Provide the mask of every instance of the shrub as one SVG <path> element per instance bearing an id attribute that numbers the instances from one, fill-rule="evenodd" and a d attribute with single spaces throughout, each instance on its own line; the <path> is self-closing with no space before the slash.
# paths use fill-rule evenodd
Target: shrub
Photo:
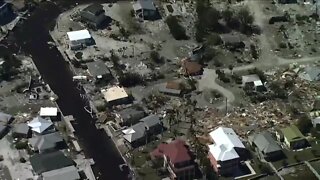
<path id="1" fill-rule="evenodd" d="M 22 142 L 17 142 L 15 146 L 15 148 L 19 150 L 23 149 L 27 149 L 28 145 L 28 144 L 29 143 L 25 142 L 20 141 Z"/>
<path id="2" fill-rule="evenodd" d="M 154 62 L 158 64 L 160 64 L 164 63 L 164 59 L 161 57 L 160 56 L 158 52 L 156 51 L 151 51 L 150 55 L 150 59 Z"/>
<path id="3" fill-rule="evenodd" d="M 143 83 L 143 79 L 140 74 L 134 73 L 126 73 L 124 74 L 119 77 L 119 81 L 122 86 L 126 87 L 130 87 L 138 85 Z"/>
<path id="4" fill-rule="evenodd" d="M 83 53 L 81 52 L 77 52 L 75 55 L 76 58 L 80 60 L 82 59 L 82 57 Z"/>
<path id="5" fill-rule="evenodd" d="M 209 35 L 206 40 L 207 45 L 218 45 L 222 44 L 222 40 L 220 36 L 218 34 L 214 33 L 210 35 Z"/>
<path id="6" fill-rule="evenodd" d="M 22 157 L 21 157 L 19 161 L 22 163 L 26 163 L 26 159 Z"/>
<path id="7" fill-rule="evenodd" d="M 304 134 L 309 133 L 312 127 L 312 123 L 310 118 L 306 115 L 302 115 L 299 119 L 297 123 L 297 126 L 300 131 Z"/>
<path id="8" fill-rule="evenodd" d="M 282 48 L 283 49 L 287 48 L 287 44 L 283 42 L 280 42 L 279 44 L 279 48 Z"/>
<path id="9" fill-rule="evenodd" d="M 258 56 L 258 52 L 255 45 L 253 44 L 251 44 L 250 47 L 252 58 L 257 59 L 258 59 L 259 55 Z"/>
<path id="10" fill-rule="evenodd" d="M 170 32 L 176 40 L 187 40 L 188 38 L 188 36 L 186 34 L 185 28 L 180 24 L 178 19 L 174 16 L 169 16 L 168 18 L 167 16 L 166 22 L 169 28 Z"/>

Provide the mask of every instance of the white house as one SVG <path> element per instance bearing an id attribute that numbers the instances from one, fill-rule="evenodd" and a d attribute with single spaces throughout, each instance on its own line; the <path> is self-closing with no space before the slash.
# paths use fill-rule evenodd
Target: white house
<path id="1" fill-rule="evenodd" d="M 220 127 L 210 133 L 209 134 L 214 143 L 210 145 L 208 145 L 209 149 L 209 156 L 211 163 L 213 166 L 215 171 L 221 173 L 221 174 L 232 171 L 239 163 L 241 158 L 245 155 L 246 151 L 245 147 L 241 141 L 236 133 L 230 128 Z"/>
<path id="2" fill-rule="evenodd" d="M 41 107 L 40 110 L 40 116 L 45 117 L 56 117 L 58 114 L 58 109 L 55 107 Z"/>
<path id="3" fill-rule="evenodd" d="M 115 86 L 112 87 L 107 89 L 102 89 L 101 92 L 103 94 L 104 98 L 107 102 L 109 104 L 113 105 L 124 104 L 128 102 L 129 97 L 127 93 L 123 87 Z"/>
<path id="4" fill-rule="evenodd" d="M 83 48 L 91 44 L 92 44 L 92 37 L 88 30 L 86 29 L 83 30 L 67 32 L 67 34 L 69 42 L 70 49 L 75 50 Z"/>
<path id="5" fill-rule="evenodd" d="M 28 123 L 28 126 L 31 127 L 31 130 L 37 133 L 42 134 L 47 130 L 51 128 L 52 126 L 53 128 L 53 123 L 51 121 L 44 119 L 43 118 L 38 116 L 39 117 L 34 118 L 31 122 Z"/>

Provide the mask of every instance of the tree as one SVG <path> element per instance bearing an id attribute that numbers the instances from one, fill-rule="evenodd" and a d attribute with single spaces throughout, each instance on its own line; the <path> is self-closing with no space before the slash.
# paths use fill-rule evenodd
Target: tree
<path id="1" fill-rule="evenodd" d="M 179 135 L 179 133 L 177 129 L 173 129 L 173 134 L 175 138 Z"/>
<path id="2" fill-rule="evenodd" d="M 162 64 L 164 61 L 165 60 L 161 57 L 160 56 L 158 52 L 156 51 L 151 51 L 150 54 L 150 59 L 154 62 L 158 64 Z"/>
<path id="3" fill-rule="evenodd" d="M 17 142 L 15 146 L 17 148 L 15 149 L 21 150 L 22 149 L 26 149 L 28 147 L 28 143 L 26 142 L 20 141 L 22 142 Z"/>
<path id="4" fill-rule="evenodd" d="M 271 82 L 269 87 L 271 88 L 269 89 L 273 91 L 273 94 L 275 98 L 286 99 L 288 98 L 288 94 L 286 90 L 282 87 L 280 83 L 276 81 L 272 82 Z"/>
<path id="5" fill-rule="evenodd" d="M 1 65 L 0 66 L 0 81 L 5 80 L 10 80 L 12 76 L 16 76 L 14 75 L 18 74 L 18 68 L 22 65 L 20 60 L 18 59 L 13 55 L 8 55 L 8 54 L 3 56 L 4 63 Z"/>
<path id="6" fill-rule="evenodd" d="M 320 128 L 318 128 L 312 127 L 310 131 L 311 135 L 316 138 L 320 139 L 320 131 L 317 129 L 320 129 Z"/>
<path id="7" fill-rule="evenodd" d="M 233 70 L 234 66 L 233 65 L 229 65 L 228 67 L 231 72 L 232 76 L 233 74 Z"/>
<path id="8" fill-rule="evenodd" d="M 248 26 L 252 25 L 253 21 L 254 21 L 254 17 L 253 16 L 250 12 L 248 7 L 246 6 L 247 7 L 243 7 L 239 10 L 238 15 L 239 20 L 241 24 L 241 25 L 245 25 Z"/>
<path id="9" fill-rule="evenodd" d="M 143 84 L 143 79 L 140 74 L 134 73 L 124 73 L 126 74 L 122 74 L 119 78 L 119 81 L 122 86 L 127 87 L 132 87 L 138 85 Z"/>
<path id="10" fill-rule="evenodd" d="M 253 44 L 250 45 L 251 55 L 253 59 L 258 59 L 259 56 L 256 46 Z"/>
<path id="11" fill-rule="evenodd" d="M 195 37 L 198 42 L 202 42 L 205 37 L 208 33 L 208 32 L 213 30 L 217 30 L 217 27 L 220 27 L 219 22 L 220 16 L 220 12 L 214 8 L 210 6 L 209 0 L 197 0 L 196 3 L 197 20 L 195 24 L 196 24 L 196 30 Z"/>
<path id="12" fill-rule="evenodd" d="M 216 33 L 214 33 L 210 34 L 209 36 L 207 36 L 206 40 L 206 44 L 209 46 L 218 45 L 222 44 L 222 40 L 220 36 Z"/>
<path id="13" fill-rule="evenodd" d="M 205 50 L 203 57 L 201 61 L 204 62 L 208 62 L 212 60 L 216 55 L 217 57 L 218 52 L 215 48 L 209 47 L 208 46 Z"/>
<path id="14" fill-rule="evenodd" d="M 297 122 L 297 126 L 300 131 L 304 134 L 309 133 L 312 127 L 312 123 L 310 118 L 307 115 L 303 114 L 299 119 Z"/>
<path id="15" fill-rule="evenodd" d="M 201 22 L 202 23 L 204 23 L 206 25 L 207 29 L 212 31 L 213 30 L 218 30 L 216 29 L 215 29 L 219 23 L 220 16 L 221 16 L 219 11 L 216 9 L 212 7 L 209 7 L 207 10 L 202 13 Z"/>
<path id="16" fill-rule="evenodd" d="M 186 36 L 185 28 L 180 24 L 178 19 L 174 16 L 169 16 L 168 18 L 167 16 L 166 22 L 169 28 L 170 32 L 176 40 L 187 40 L 188 38 L 187 34 Z"/>
<path id="17" fill-rule="evenodd" d="M 254 18 L 252 14 L 250 12 L 248 8 L 249 7 L 244 7 L 240 9 L 237 15 L 237 16 L 239 19 L 240 24 L 241 26 L 241 30 L 243 33 L 247 33 L 249 29 L 250 29 L 254 20 Z"/>
<path id="18" fill-rule="evenodd" d="M 209 180 L 216 180 L 218 179 L 217 175 L 214 171 L 209 159 L 207 158 L 205 158 L 202 162 L 202 167 L 203 165 L 205 176 L 206 174 L 206 179 Z"/>
<path id="19" fill-rule="evenodd" d="M 230 24 L 231 20 L 232 21 L 234 14 L 234 12 L 229 8 L 226 9 L 226 10 L 222 12 L 222 16 L 224 20 L 226 23 L 226 24 Z"/>
<path id="20" fill-rule="evenodd" d="M 26 159 L 22 157 L 20 159 L 21 164 L 22 163 L 26 163 Z"/>

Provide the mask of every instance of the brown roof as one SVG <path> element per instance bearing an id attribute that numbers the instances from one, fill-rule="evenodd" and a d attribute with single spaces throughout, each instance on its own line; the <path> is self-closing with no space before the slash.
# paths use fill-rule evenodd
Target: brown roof
<path id="1" fill-rule="evenodd" d="M 156 157 L 161 157 L 164 155 L 168 157 L 173 164 L 187 161 L 191 160 L 191 156 L 190 155 L 187 147 L 184 141 L 178 139 L 168 144 L 161 143 L 152 153 L 151 151 L 151 156 Z"/>
<path id="2" fill-rule="evenodd" d="M 172 81 L 171 82 L 167 82 L 166 87 L 167 89 L 171 89 L 180 90 L 181 88 L 180 87 L 180 83 Z"/>
<path id="3" fill-rule="evenodd" d="M 189 75 L 196 74 L 202 71 L 202 65 L 200 65 L 200 64 L 196 62 L 192 62 L 187 60 L 183 60 L 182 63 L 183 69 L 184 67 L 185 74 Z"/>

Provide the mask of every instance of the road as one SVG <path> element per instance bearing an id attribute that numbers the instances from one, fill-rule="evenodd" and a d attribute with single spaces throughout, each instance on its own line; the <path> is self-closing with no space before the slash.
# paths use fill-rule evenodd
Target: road
<path id="1" fill-rule="evenodd" d="M 318 61 L 320 62 L 320 56 L 314 57 L 289 58 L 284 58 L 277 56 L 276 52 L 274 52 L 272 48 L 268 39 L 267 34 L 263 33 L 258 36 L 260 43 L 260 50 L 261 48 L 260 56 L 258 61 L 254 63 L 246 65 L 234 67 L 232 71 L 237 72 L 244 71 L 255 68 L 258 68 L 262 70 L 266 70 L 271 69 L 277 67 L 285 67 L 292 63 L 301 64 L 310 63 Z M 228 100 L 228 104 L 232 103 L 235 99 L 235 97 L 233 93 L 227 89 L 221 86 L 216 83 L 217 75 L 214 69 L 205 69 L 202 77 L 199 83 L 199 90 L 203 90 L 205 88 L 215 89 L 224 95 Z M 263 29 L 265 24 L 268 23 L 268 18 L 263 12 L 263 10 L 259 0 L 247 0 L 243 2 L 250 8 L 248 9 L 253 13 L 255 21 L 254 23 Z M 230 68 L 221 69 L 226 73 L 231 73 Z"/>
<path id="2" fill-rule="evenodd" d="M 231 104 L 235 99 L 235 97 L 233 93 L 229 90 L 223 87 L 216 83 L 216 80 L 218 76 L 215 71 L 214 69 L 209 69 L 205 68 L 201 79 L 198 81 L 199 85 L 198 87 L 200 91 L 202 91 L 206 89 L 212 89 L 216 90 L 221 93 L 224 97 L 226 97 L 228 101 L 228 105 L 232 105 Z M 222 105 L 218 107 L 220 109 L 225 108 L 225 105 Z"/>
<path id="3" fill-rule="evenodd" d="M 26 53 L 31 55 L 33 60 L 45 82 L 47 82 L 55 93 L 60 98 L 56 101 L 64 115 L 73 115 L 76 120 L 75 128 L 77 137 L 79 138 L 79 142 L 83 149 L 86 157 L 93 158 L 95 162 L 95 175 L 104 180 L 123 180 L 128 179 L 126 174 L 119 169 L 119 165 L 125 163 L 117 150 L 111 139 L 107 136 L 105 132 L 97 129 L 95 125 L 94 121 L 88 113 L 83 109 L 87 104 L 80 98 L 80 93 L 72 79 L 73 74 L 70 70 L 70 66 L 64 59 L 58 50 L 49 46 L 47 42 L 51 42 L 52 40 L 49 34 L 49 27 L 54 26 L 55 19 L 60 13 L 60 8 L 51 2 L 45 2 L 40 4 L 40 7 L 36 9 L 28 19 L 20 26 L 18 26 L 12 35 L 8 40 L 7 44 L 11 46 L 15 44 L 17 45 L 16 49 L 21 49 Z"/>

